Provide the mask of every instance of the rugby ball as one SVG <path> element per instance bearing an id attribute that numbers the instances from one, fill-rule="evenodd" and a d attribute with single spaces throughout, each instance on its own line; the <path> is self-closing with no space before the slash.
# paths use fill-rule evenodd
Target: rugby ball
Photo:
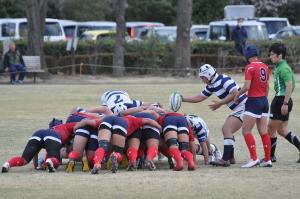
<path id="1" fill-rule="evenodd" d="M 169 98 L 169 109 L 175 112 L 176 112 L 180 109 L 182 101 L 182 100 L 181 96 L 179 92 L 173 91 L 175 92 L 172 92 Z"/>

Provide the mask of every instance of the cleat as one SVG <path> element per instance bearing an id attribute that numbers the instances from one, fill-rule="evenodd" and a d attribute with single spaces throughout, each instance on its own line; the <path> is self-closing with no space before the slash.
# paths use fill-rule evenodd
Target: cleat
<path id="1" fill-rule="evenodd" d="M 153 161 L 149 160 L 145 160 L 144 162 L 145 168 L 146 168 L 150 171 L 152 171 L 156 170 L 156 167 Z"/>
<path id="2" fill-rule="evenodd" d="M 230 162 L 228 161 L 226 161 L 222 159 L 219 159 L 214 161 L 210 164 L 212 165 L 218 167 L 216 166 L 229 167 L 230 166 Z"/>
<path id="3" fill-rule="evenodd" d="M 90 170 L 89 163 L 86 157 L 82 158 L 82 171 L 85 172 L 89 172 Z"/>
<path id="4" fill-rule="evenodd" d="M 188 170 L 190 171 L 194 171 L 196 168 L 194 162 L 191 162 L 193 163 L 188 165 Z"/>
<path id="5" fill-rule="evenodd" d="M 68 173 L 72 173 L 74 171 L 75 161 L 74 160 L 70 160 L 67 164 L 66 168 L 66 172 Z"/>
<path id="6" fill-rule="evenodd" d="M 271 156 L 271 162 L 277 162 L 277 159 L 275 155 L 273 156 Z"/>
<path id="7" fill-rule="evenodd" d="M 168 158 L 169 167 L 170 169 L 174 169 L 175 167 L 174 163 L 172 159 L 173 158 Z"/>
<path id="8" fill-rule="evenodd" d="M 246 164 L 241 167 L 244 168 L 249 168 L 256 167 L 260 165 L 260 160 L 258 159 L 254 160 L 250 159 Z"/>
<path id="9" fill-rule="evenodd" d="M 2 173 L 7 173 L 9 171 L 10 167 L 8 162 L 5 162 L 2 166 Z"/>
<path id="10" fill-rule="evenodd" d="M 161 161 L 165 159 L 166 158 L 162 153 L 158 153 L 158 161 Z"/>
<path id="11" fill-rule="evenodd" d="M 177 168 L 177 166 L 172 170 L 176 171 L 180 171 L 183 170 L 183 166 L 178 166 Z"/>
<path id="12" fill-rule="evenodd" d="M 234 157 L 232 157 L 231 159 L 230 157 L 229 163 L 232 164 L 236 164 L 236 161 Z"/>
<path id="13" fill-rule="evenodd" d="M 263 167 L 272 167 L 272 161 L 271 160 L 267 161 L 262 160 L 264 161 L 260 162 L 260 166 Z"/>
<path id="14" fill-rule="evenodd" d="M 213 150 L 213 155 L 216 161 L 217 158 L 217 160 L 222 159 L 222 154 L 220 150 L 219 150 L 215 144 L 213 144 L 215 148 L 214 152 Z"/>
<path id="15" fill-rule="evenodd" d="M 143 157 L 139 157 L 137 160 L 137 169 L 143 169 L 144 162 L 144 158 Z"/>
<path id="16" fill-rule="evenodd" d="M 46 161 L 47 169 L 49 173 L 52 173 L 56 171 L 56 169 L 55 169 L 52 161 L 49 157 Z"/>
<path id="17" fill-rule="evenodd" d="M 136 171 L 137 169 L 136 162 L 129 162 L 129 164 L 127 170 L 130 171 Z"/>
<path id="18" fill-rule="evenodd" d="M 100 165 L 99 164 L 95 164 L 92 170 L 91 169 L 91 174 L 99 174 Z"/>
<path id="19" fill-rule="evenodd" d="M 118 163 L 116 154 L 114 152 L 110 155 L 110 159 L 112 163 L 111 169 L 112 173 L 116 173 L 118 169 Z"/>

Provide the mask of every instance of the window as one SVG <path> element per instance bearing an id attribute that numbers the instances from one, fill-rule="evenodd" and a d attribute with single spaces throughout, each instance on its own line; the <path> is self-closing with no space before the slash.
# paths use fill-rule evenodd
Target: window
<path id="1" fill-rule="evenodd" d="M 3 24 L 2 25 L 2 37 L 14 37 L 15 35 L 16 24 L 14 23 L 5 23 Z"/>

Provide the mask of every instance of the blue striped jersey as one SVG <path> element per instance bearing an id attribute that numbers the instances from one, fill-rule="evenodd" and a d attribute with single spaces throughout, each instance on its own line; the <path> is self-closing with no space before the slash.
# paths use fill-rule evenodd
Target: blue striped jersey
<path id="1" fill-rule="evenodd" d="M 118 90 L 109 90 L 111 91 L 106 91 L 101 97 L 101 101 L 103 106 L 104 105 L 111 109 L 114 109 L 118 104 L 122 104 L 126 106 L 128 108 L 138 107 L 142 105 L 143 102 L 138 100 L 131 100 L 128 93 L 126 91 Z"/>
<path id="2" fill-rule="evenodd" d="M 207 85 L 201 94 L 206 97 L 210 97 L 214 92 L 216 96 L 221 100 L 225 98 L 231 93 L 235 90 L 239 90 L 240 88 L 236 82 L 230 77 L 226 75 L 222 74 L 216 74 L 212 81 L 211 80 L 211 84 Z M 232 101 L 227 104 L 228 107 L 232 110 L 234 110 L 239 104 L 240 103 L 245 102 L 247 98 L 247 95 L 245 94 L 241 94 L 239 98 L 239 103 L 237 103 L 237 104 Z"/>

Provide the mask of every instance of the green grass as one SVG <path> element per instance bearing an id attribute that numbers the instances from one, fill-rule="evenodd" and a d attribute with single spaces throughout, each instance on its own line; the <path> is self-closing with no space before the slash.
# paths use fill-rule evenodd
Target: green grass
<path id="1" fill-rule="evenodd" d="M 8 174 L 0 174 L 0 198 L 108 198 L 290 198 L 299 198 L 300 191 L 299 187 L 300 181 L 300 164 L 294 163 L 298 158 L 298 151 L 284 139 L 280 137 L 277 149 L 278 162 L 274 164 L 273 168 L 263 168 L 243 169 L 239 168 L 249 157 L 247 148 L 240 131 L 236 133 L 236 154 L 237 164 L 226 168 L 217 168 L 203 165 L 203 157 L 198 157 L 197 170 L 193 172 L 183 171 L 178 173 L 167 169 L 167 162 L 157 162 L 158 172 L 143 171 L 133 172 L 121 171 L 115 175 L 104 171 L 95 176 L 88 173 L 83 173 L 78 169 L 72 174 L 64 173 L 64 166 L 60 167 L 57 173 L 51 174 L 44 172 L 38 172 L 33 169 L 31 163 L 23 168 L 12 168 Z M 123 89 L 128 91 L 132 98 L 150 102 L 158 101 L 166 105 L 170 93 L 175 90 L 179 91 L 184 95 L 193 95 L 202 91 L 203 84 L 191 81 L 183 84 L 177 83 L 156 82 L 152 84 L 129 80 L 129 84 L 124 80 L 117 83 L 76 85 L 46 85 L 42 84 L 36 85 L 12 86 L 8 85 L 0 86 L 0 105 L 1 109 L 0 130 L 0 163 L 3 163 L 12 156 L 21 154 L 28 139 L 35 130 L 46 127 L 53 116 L 65 119 L 72 107 L 79 105 L 87 108 L 97 106 L 100 100 L 100 94 L 109 89 Z M 224 107 L 214 112 L 210 111 L 207 105 L 215 98 L 213 97 L 200 104 L 183 104 L 181 111 L 185 113 L 192 113 L 203 117 L 210 129 L 210 135 L 212 142 L 217 144 L 223 151 L 223 140 L 221 130 L 223 123 L 230 112 L 228 108 Z M 297 89 L 293 95 L 294 107 L 290 120 L 290 128 L 300 137 L 299 115 L 300 111 L 300 97 L 299 90 L 300 84 L 296 83 Z M 259 157 L 263 155 L 261 140 L 257 133 L 254 129 Z M 274 96 L 271 91 L 269 101 Z M 241 77 L 235 76 L 240 82 Z"/>

